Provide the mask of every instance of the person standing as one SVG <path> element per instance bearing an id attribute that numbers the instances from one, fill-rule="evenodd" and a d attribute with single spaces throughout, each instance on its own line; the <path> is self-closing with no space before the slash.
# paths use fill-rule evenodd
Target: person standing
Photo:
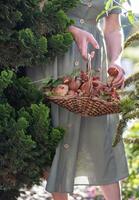
<path id="1" fill-rule="evenodd" d="M 68 200 L 68 194 L 73 194 L 74 186 L 77 185 L 100 186 L 106 200 L 121 200 L 120 180 L 128 177 L 128 168 L 123 141 L 119 142 L 116 147 L 112 148 L 112 141 L 115 135 L 116 129 L 119 119 L 118 114 L 113 114 L 96 117 L 82 117 L 52 103 L 51 110 L 52 120 L 53 126 L 63 126 L 66 132 L 64 138 L 59 143 L 57 147 L 56 152 L 49 174 L 47 182 L 46 190 L 52 193 L 54 200 Z M 71 10 L 68 14 L 76 23 L 68 28 L 68 30 L 73 35 L 74 41 L 68 52 L 63 56 L 57 57 L 52 63 L 31 69 L 28 70 L 28 75 L 34 80 L 41 79 L 51 75 L 55 78 L 72 72 L 74 69 L 79 68 L 85 71 L 88 51 L 89 52 L 95 51 L 95 55 L 92 61 L 92 65 L 98 76 L 100 76 L 101 81 L 106 82 L 107 78 L 107 67 L 113 67 L 118 68 L 119 73 L 114 82 L 114 87 L 119 87 L 123 85 L 124 79 L 124 71 L 120 63 L 122 49 L 123 37 L 121 28 L 120 17 L 121 9 L 117 7 L 110 10 L 102 16 L 105 22 L 102 30 L 96 20 L 97 17 L 105 7 L 105 0 L 81 0 L 77 7 Z M 113 6 L 118 5 L 119 0 L 113 0 Z"/>

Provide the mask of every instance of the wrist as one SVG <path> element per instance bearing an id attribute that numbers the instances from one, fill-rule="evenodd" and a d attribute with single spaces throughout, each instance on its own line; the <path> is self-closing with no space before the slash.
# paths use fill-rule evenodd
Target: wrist
<path id="1" fill-rule="evenodd" d="M 68 27 L 68 31 L 73 34 L 76 34 L 79 30 L 80 29 L 75 26 L 72 25 Z"/>
<path id="2" fill-rule="evenodd" d="M 121 66 L 121 57 L 120 57 L 116 59 L 111 59 L 109 65 L 111 66 L 112 65 L 116 65 Z"/>

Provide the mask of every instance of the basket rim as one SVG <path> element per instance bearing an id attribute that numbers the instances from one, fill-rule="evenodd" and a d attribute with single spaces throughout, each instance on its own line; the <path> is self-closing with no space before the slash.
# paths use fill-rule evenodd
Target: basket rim
<path id="1" fill-rule="evenodd" d="M 102 102 L 104 105 L 104 103 L 107 104 L 111 104 L 109 105 L 115 104 L 119 104 L 120 102 L 120 100 L 114 100 L 109 102 L 109 101 L 104 100 L 97 97 L 92 97 L 94 98 L 87 96 L 89 97 L 81 96 L 72 95 L 60 96 L 56 96 L 58 95 L 53 96 L 45 95 L 46 97 L 47 98 L 51 100 L 56 100 L 57 99 L 58 100 L 63 99 L 64 100 L 75 99 L 79 100 L 80 99 L 89 99 L 87 100 Z"/>

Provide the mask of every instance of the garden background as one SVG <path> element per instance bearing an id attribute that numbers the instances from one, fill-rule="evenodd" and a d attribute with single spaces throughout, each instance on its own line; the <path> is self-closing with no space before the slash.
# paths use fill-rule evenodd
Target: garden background
<path id="1" fill-rule="evenodd" d="M 64 134 L 62 127 L 52 128 L 49 103 L 44 102 L 42 94 L 32 82 L 26 76 L 26 67 L 40 66 L 52 60 L 55 56 L 59 56 L 65 53 L 70 46 L 73 40 L 71 34 L 67 32 L 67 27 L 74 22 L 67 17 L 66 12 L 77 4 L 79 0 L 60 0 L 62 1 L 54 0 L 49 1 L 44 5 L 42 0 L 1 0 L 0 3 L 0 200 L 7 200 L 21 199 L 32 200 L 40 200 L 51 199 L 51 195 L 45 191 L 45 185 L 46 181 L 42 180 L 45 174 L 46 167 L 51 165 L 57 144 Z M 123 200 L 135 200 L 139 199 L 139 144 L 131 144 L 125 144 L 128 160 L 130 172 L 130 177 L 122 183 Z M 125 49 L 123 55 L 123 65 L 126 69 L 128 75 L 138 70 L 139 64 L 139 42 L 136 40 L 131 46 Z M 75 199 L 103 199 L 101 192 L 96 188 L 75 188 Z M 126 17 L 122 16 L 122 24 L 124 29 L 125 37 L 139 31 L 138 15 L 136 14 L 136 21 L 132 26 L 128 21 Z M 128 129 L 125 130 L 124 137 L 139 137 L 139 119 L 134 119 L 128 125 Z"/>

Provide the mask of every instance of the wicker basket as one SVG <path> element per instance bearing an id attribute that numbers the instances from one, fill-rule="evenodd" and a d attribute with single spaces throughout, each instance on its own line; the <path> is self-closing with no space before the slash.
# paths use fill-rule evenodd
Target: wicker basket
<path id="1" fill-rule="evenodd" d="M 98 98 L 84 97 L 77 97 L 72 96 L 72 97 L 67 95 L 66 97 L 52 96 L 47 96 L 48 99 L 53 102 L 67 109 L 72 112 L 79 114 L 82 116 L 98 116 L 115 113 L 119 113 L 120 111 L 119 107 L 119 103 L 117 101 L 109 102 L 102 100 Z"/>
<path id="2" fill-rule="evenodd" d="M 119 113 L 120 111 L 119 105 L 119 101 L 117 100 L 109 102 L 105 100 L 103 100 L 99 98 L 93 97 L 94 98 L 90 97 L 79 96 L 75 95 L 75 96 L 70 95 L 62 96 L 50 96 L 45 94 L 46 98 L 52 102 L 55 103 L 60 106 L 67 109 L 72 112 L 79 114 L 82 116 L 98 116 L 115 113 Z M 88 56 L 88 69 L 86 70 L 90 69 L 90 78 L 91 76 L 91 56 Z"/>

